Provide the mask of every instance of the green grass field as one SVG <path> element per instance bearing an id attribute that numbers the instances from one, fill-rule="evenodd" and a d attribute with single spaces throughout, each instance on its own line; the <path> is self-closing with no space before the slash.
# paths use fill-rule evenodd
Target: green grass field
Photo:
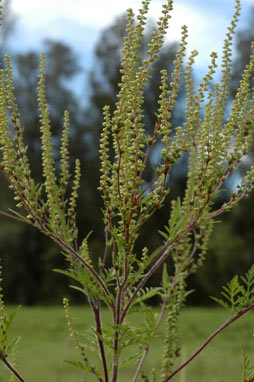
<path id="1" fill-rule="evenodd" d="M 12 331 L 13 336 L 21 335 L 21 340 L 18 346 L 18 360 L 19 368 L 26 382 L 94 382 L 94 378 L 89 375 L 85 375 L 77 369 L 67 364 L 62 360 L 79 360 L 78 354 L 69 338 L 63 307 L 37 307 L 33 308 L 23 307 L 17 315 L 13 324 Z M 208 346 L 205 351 L 201 354 L 179 375 L 175 376 L 172 382 L 228 382 L 239 381 L 238 377 L 241 373 L 242 360 L 241 351 L 242 344 L 254 364 L 254 339 L 253 335 L 254 323 L 254 313 L 251 312 L 227 329 L 212 342 Z M 182 314 L 180 331 L 183 344 L 182 355 L 182 360 L 189 356 L 212 332 L 228 318 L 227 312 L 217 309 L 187 308 Z M 85 331 L 91 323 L 91 315 L 87 308 L 73 307 L 72 312 L 76 319 L 78 331 Z M 163 349 L 163 340 L 155 339 L 146 364 L 159 370 Z M 127 366 L 121 373 L 121 382 L 130 382 L 133 375 L 132 366 Z M 0 365 L 0 382 L 8 382 L 10 378 L 9 373 L 1 363 Z M 136 322 L 142 323 L 142 318 L 138 312 L 134 318 Z M 104 314 L 104 320 L 107 320 L 107 314 Z M 162 325 L 160 332 L 162 335 L 163 329 Z M 130 353 L 134 349 L 129 349 Z"/>

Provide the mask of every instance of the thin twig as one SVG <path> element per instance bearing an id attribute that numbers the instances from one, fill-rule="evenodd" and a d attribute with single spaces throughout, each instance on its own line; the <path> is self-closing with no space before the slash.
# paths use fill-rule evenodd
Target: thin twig
<path id="1" fill-rule="evenodd" d="M 100 266 L 99 272 L 100 276 L 103 271 L 106 263 L 109 247 L 108 240 L 108 226 L 106 226 L 104 231 L 105 233 L 105 248 L 103 257 L 102 262 Z"/>
<path id="2" fill-rule="evenodd" d="M 148 353 L 149 349 L 148 345 L 147 345 L 141 358 L 137 368 L 136 372 L 132 381 L 132 382 L 136 382 L 139 375 L 145 359 Z"/>
<path id="3" fill-rule="evenodd" d="M 136 296 L 140 290 L 146 283 L 148 280 L 160 266 L 165 260 L 168 257 L 171 247 L 173 247 L 178 240 L 192 230 L 196 222 L 199 217 L 198 213 L 195 218 L 191 218 L 189 223 L 185 229 L 171 241 L 167 241 L 164 245 L 159 251 L 161 255 L 160 256 L 153 265 L 150 269 L 144 276 L 142 280 L 140 281 L 128 302 L 121 316 L 121 322 L 122 324 L 124 318 L 133 302 Z"/>
<path id="4" fill-rule="evenodd" d="M 76 257 L 90 272 L 94 277 L 95 279 L 100 285 L 103 289 L 105 293 L 106 296 L 111 297 L 111 296 L 110 292 L 100 276 L 93 268 L 93 267 L 88 264 L 79 254 L 79 253 L 74 250 L 62 237 L 58 237 L 54 235 L 51 235 L 51 237 L 61 248 L 66 249 L 72 253 L 74 257 Z M 114 305 L 112 301 L 111 304 L 111 308 L 114 309 Z"/>
<path id="5" fill-rule="evenodd" d="M 19 381 L 24 382 L 25 382 L 25 381 L 21 375 L 20 374 L 8 360 L 6 356 L 1 352 L 0 353 L 0 358 L 8 369 L 9 369 L 12 374 L 15 375 L 15 376 Z"/>
<path id="6" fill-rule="evenodd" d="M 32 225 L 32 223 L 24 219 L 24 220 L 16 216 L 3 211 L 0 211 L 0 214 L 6 216 L 10 218 L 18 221 L 24 223 Z"/>
<path id="7" fill-rule="evenodd" d="M 167 382 L 173 378 L 176 374 L 186 366 L 212 341 L 213 337 L 214 338 L 226 328 L 250 310 L 254 308 L 254 304 L 253 304 L 238 312 L 237 314 L 227 321 L 208 337 L 206 340 L 192 355 L 179 367 L 166 378 L 165 378 L 163 382 Z"/>
<path id="8" fill-rule="evenodd" d="M 171 284 L 171 288 L 169 290 L 167 294 L 167 298 L 164 299 L 162 305 L 160 314 L 156 324 L 154 328 L 156 330 L 158 329 L 160 325 L 165 313 L 167 309 L 168 303 L 168 299 L 174 287 L 176 286 L 177 282 L 177 277 L 175 276 Z M 147 345 L 144 351 L 137 368 L 134 378 L 132 382 L 136 382 L 142 368 L 144 362 L 148 354 L 149 350 L 149 345 Z"/>

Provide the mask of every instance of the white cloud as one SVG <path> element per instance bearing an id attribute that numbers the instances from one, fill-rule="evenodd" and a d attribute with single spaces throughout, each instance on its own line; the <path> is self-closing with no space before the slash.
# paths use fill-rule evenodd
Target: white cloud
<path id="1" fill-rule="evenodd" d="M 77 22 L 86 24 L 88 26 L 99 27 L 99 28 L 109 24 L 114 17 L 122 13 L 128 8 L 133 8 L 135 13 L 137 12 L 141 2 L 140 0 L 58 0 L 38 0 L 34 1 L 28 0 L 12 0 L 12 8 L 22 17 L 27 25 L 33 27 L 43 25 L 44 23 L 56 18 L 66 17 L 71 18 Z M 209 20 L 209 16 L 205 17 L 202 14 L 202 18 L 198 17 L 198 12 L 192 10 L 191 4 L 187 6 L 181 4 L 180 0 L 175 3 L 173 12 L 178 20 L 178 24 L 185 23 L 202 26 L 206 24 Z M 165 1 L 160 0 L 152 0 L 150 7 L 150 13 L 154 18 L 158 18 L 160 16 L 161 6 Z"/>
<path id="2" fill-rule="evenodd" d="M 21 16 L 22 26 L 27 30 L 26 34 L 36 35 L 40 35 L 40 39 L 49 36 L 61 37 L 61 33 L 64 39 L 71 40 L 73 31 L 71 25 L 73 24 L 75 32 L 73 37 L 78 35 L 78 27 L 82 35 L 85 28 L 93 30 L 99 30 L 111 24 L 115 17 L 122 13 L 129 7 L 133 8 L 136 14 L 141 4 L 141 0 L 38 0 L 34 1 L 28 0 L 12 0 L 12 7 L 17 14 Z M 203 0 L 175 0 L 171 19 L 167 35 L 167 39 L 176 41 L 180 39 L 181 25 L 186 24 L 189 30 L 189 50 L 197 48 L 200 54 L 197 60 L 200 66 L 208 62 L 210 51 L 221 51 L 221 45 L 234 8 L 234 1 L 230 0 L 224 4 L 223 14 L 220 6 L 213 7 L 213 0 L 206 0 L 206 6 L 204 6 Z M 161 5 L 166 2 L 163 0 L 151 0 L 149 15 L 156 19 L 161 16 Z M 92 36 L 86 35 L 83 37 L 94 42 L 94 32 Z M 245 4 L 245 10 L 247 2 L 253 3 L 253 0 L 242 0 Z"/>

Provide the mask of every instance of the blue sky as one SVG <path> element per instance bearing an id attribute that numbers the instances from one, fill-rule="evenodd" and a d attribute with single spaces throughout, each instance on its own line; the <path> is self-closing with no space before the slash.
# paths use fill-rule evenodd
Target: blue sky
<path id="1" fill-rule="evenodd" d="M 32 47 L 37 48 L 43 38 L 50 37 L 63 40 L 71 44 L 81 55 L 90 54 L 102 30 L 111 23 L 116 16 L 122 13 L 131 6 L 136 12 L 141 4 L 141 0 L 38 0 L 34 1 L 28 0 L 12 0 L 12 8 L 19 18 L 15 36 L 12 40 L 12 44 L 22 50 Z M 199 63 L 203 64 L 207 61 L 212 50 L 220 50 L 222 38 L 230 21 L 234 8 L 234 0 L 175 0 L 172 17 L 167 39 L 175 40 L 179 39 L 181 24 L 186 24 L 189 28 L 190 33 L 189 42 L 190 49 L 198 48 L 200 56 Z M 159 18 L 161 6 L 164 2 L 163 0 L 151 0 L 150 16 Z M 244 24 L 251 4 L 254 4 L 253 0 L 242 0 L 242 14 L 240 25 Z"/>
<path id="2" fill-rule="evenodd" d="M 104 28 L 110 25 L 116 17 L 130 7 L 137 13 L 142 0 L 22 0 L 12 0 L 12 9 L 18 17 L 18 22 L 16 26 L 16 31 L 11 40 L 11 45 L 15 50 L 24 51 L 31 49 L 42 50 L 41 41 L 48 37 L 65 42 L 71 45 L 80 58 L 81 64 L 87 72 L 91 68 L 93 48 Z M 196 49 L 200 52 L 196 62 L 196 72 L 203 75 L 208 65 L 210 52 L 216 50 L 220 54 L 224 36 L 234 11 L 234 0 L 175 0 L 167 40 L 174 41 L 179 39 L 182 24 L 186 24 L 189 29 L 189 50 Z M 239 28 L 244 27 L 249 14 L 250 6 L 254 4 L 254 0 L 242 0 L 242 13 Z M 151 0 L 149 16 L 157 19 L 160 15 L 161 6 L 166 0 Z"/>
<path id="3" fill-rule="evenodd" d="M 81 65 L 86 69 L 83 75 L 91 68 L 93 48 L 104 28 L 108 27 L 116 17 L 120 15 L 129 7 L 133 8 L 136 14 L 142 0 L 12 0 L 12 8 L 18 17 L 18 22 L 16 28 L 16 33 L 12 36 L 11 45 L 15 50 L 24 51 L 31 49 L 42 50 L 41 41 L 46 38 L 51 38 L 65 42 L 71 45 L 80 58 Z M 179 39 L 182 24 L 186 24 L 189 29 L 189 51 L 196 48 L 199 52 L 199 56 L 196 62 L 196 73 L 197 77 L 205 73 L 211 51 L 217 51 L 220 56 L 224 36 L 229 25 L 234 11 L 234 0 L 175 0 L 169 30 L 167 36 L 167 41 L 175 41 Z M 250 12 L 250 7 L 254 5 L 254 0 L 241 0 L 242 8 L 238 30 L 244 28 Z M 162 4 L 165 0 L 151 0 L 149 16 L 155 19 L 159 17 Z M 84 84 L 84 80 L 76 80 L 77 88 Z M 82 92 L 83 87 L 78 90 Z"/>

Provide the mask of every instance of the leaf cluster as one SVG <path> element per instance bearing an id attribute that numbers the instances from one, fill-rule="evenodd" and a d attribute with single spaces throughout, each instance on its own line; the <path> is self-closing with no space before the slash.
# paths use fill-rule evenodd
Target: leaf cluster
<path id="1" fill-rule="evenodd" d="M 241 381 L 246 382 L 252 382 L 254 377 L 254 367 L 252 366 L 250 366 L 250 361 L 247 355 L 243 349 L 242 347 L 243 365 L 242 375 L 240 378 Z"/>
<path id="2" fill-rule="evenodd" d="M 218 298 L 212 297 L 212 299 L 222 306 L 228 309 L 231 309 L 232 316 L 253 304 L 254 304 L 254 264 L 245 275 L 240 277 L 241 283 L 239 280 L 239 276 L 235 275 L 232 279 L 227 285 L 222 287 L 224 291 L 220 292 L 224 299 L 220 299 Z"/>

